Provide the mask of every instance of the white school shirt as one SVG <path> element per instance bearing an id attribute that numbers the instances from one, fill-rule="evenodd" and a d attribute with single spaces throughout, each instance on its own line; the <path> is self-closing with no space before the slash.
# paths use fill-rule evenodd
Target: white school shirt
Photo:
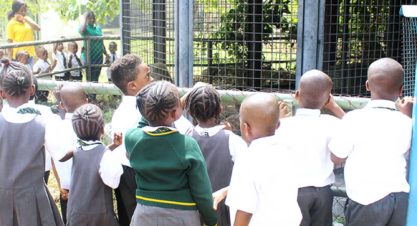
<path id="1" fill-rule="evenodd" d="M 109 55 L 109 61 L 110 65 L 117 59 L 119 58 L 116 53 L 112 54 L 111 52 Z M 108 67 L 106 72 L 107 74 L 107 78 L 110 79 L 111 79 L 111 76 L 110 67 Z"/>
<path id="2" fill-rule="evenodd" d="M 123 173 L 123 169 L 120 161 L 118 161 L 117 154 L 107 148 L 106 149 L 104 153 L 100 162 L 99 171 L 100 176 L 103 182 L 103 183 L 112 188 L 115 189 L 119 186 L 120 181 L 120 177 Z M 88 151 L 93 149 L 99 145 L 101 144 L 91 144 L 93 145 L 83 146 L 81 151 Z M 93 141 L 91 142 L 85 142 L 88 143 L 96 143 L 101 141 Z"/>
<path id="3" fill-rule="evenodd" d="M 49 69 L 50 65 L 47 61 L 40 59 L 38 59 L 34 65 L 33 67 L 33 71 L 36 72 L 40 69 L 40 70 L 39 74 L 36 75 L 38 75 L 46 73 L 49 73 Z M 41 79 L 47 79 L 47 77 L 41 77 Z"/>
<path id="4" fill-rule="evenodd" d="M 62 71 L 66 69 L 67 62 L 63 62 L 66 61 L 67 61 L 67 57 L 64 55 L 65 53 L 61 51 L 56 51 L 56 53 L 53 53 L 52 56 L 54 60 L 58 60 L 57 61 L 55 68 L 54 67 L 53 72 Z M 66 75 L 63 73 L 53 75 L 56 77 L 63 77 Z"/>
<path id="5" fill-rule="evenodd" d="M 68 69 L 71 61 L 71 68 L 77 68 L 83 66 L 81 65 L 80 65 L 75 57 L 75 54 L 71 53 L 68 54 L 68 60 L 67 58 L 68 63 L 67 65 Z M 79 70 L 70 71 L 72 77 L 80 77 L 81 73 L 81 69 Z M 81 63 L 81 59 L 79 58 L 80 59 L 80 63 Z"/>
<path id="6" fill-rule="evenodd" d="M 202 136 L 207 136 L 211 137 L 215 135 L 219 132 L 223 130 L 225 131 L 225 133 L 229 135 L 229 143 L 228 143 L 230 154 L 231 157 L 233 162 L 236 160 L 237 156 L 238 156 L 247 149 L 247 145 L 245 141 L 239 136 L 228 130 L 224 130 L 225 126 L 223 125 L 218 125 L 213 127 L 207 128 L 203 128 L 198 125 L 193 129 Z M 189 132 L 188 135 L 192 136 L 192 132 Z"/>
<path id="7" fill-rule="evenodd" d="M 410 118 L 396 110 L 395 102 L 383 100 L 371 100 L 364 109 L 355 110 L 348 113 L 344 116 L 340 130 L 330 142 L 329 147 L 334 155 L 340 158 L 347 158 L 344 171 L 347 195 L 350 199 L 363 205 L 367 205 L 379 200 L 393 192 L 409 192 L 409 186 L 406 179 L 407 165 L 407 157 L 411 141 L 412 122 Z"/>
<path id="8" fill-rule="evenodd" d="M 54 159 L 61 159 L 68 153 L 60 150 L 56 148 L 56 142 L 50 138 L 52 133 L 53 134 L 57 132 L 56 127 L 53 125 L 58 122 L 53 118 L 46 118 L 42 115 L 30 114 L 23 114 L 17 113 L 20 109 L 28 107 L 36 108 L 30 103 L 26 103 L 16 108 L 11 107 L 8 105 L 3 106 L 2 114 L 5 120 L 11 123 L 25 123 L 29 122 L 37 117 L 39 117 L 45 124 L 45 148 Z"/>
<path id="9" fill-rule="evenodd" d="M 235 162 L 232 176 L 227 198 L 225 203 L 232 209 L 240 210 L 252 214 L 249 225 L 254 226 L 276 225 L 295 226 L 300 224 L 302 216 L 297 201 L 298 190 L 295 170 L 298 164 L 291 153 L 279 139 L 275 135 L 254 140 L 250 145 L 247 152 L 243 152 Z"/>
<path id="10" fill-rule="evenodd" d="M 56 124 L 59 129 L 59 133 L 53 134 L 51 135 L 59 144 L 61 150 L 67 152 L 71 150 L 75 150 L 77 143 L 77 137 L 73 129 L 72 123 L 72 119 L 73 113 L 66 113 L 64 120 L 61 120 Z M 60 162 L 58 159 L 54 159 L 55 167 L 59 177 L 60 181 L 61 188 L 69 190 L 71 182 L 71 173 L 73 160 L 72 158 L 64 162 Z"/>
<path id="11" fill-rule="evenodd" d="M 331 153 L 328 145 L 332 136 L 337 130 L 341 120 L 331 115 L 322 115 L 319 109 L 311 109 L 301 108 L 296 111 L 296 116 L 282 119 L 280 126 L 276 132 L 277 137 L 286 143 L 291 152 L 295 154 L 298 162 L 297 164 L 302 167 L 297 177 L 299 180 L 299 188 L 311 186 L 318 187 L 323 187 L 328 185 L 334 183 L 335 179 L 334 172 L 333 174 L 334 165 L 331 159 Z"/>
<path id="12" fill-rule="evenodd" d="M 113 139 L 114 133 L 123 132 L 123 141 L 127 131 L 132 128 L 136 128 L 142 117 L 139 111 L 136 106 L 136 96 L 127 96 L 123 95 L 122 100 L 119 106 L 113 114 L 111 125 L 111 130 L 110 135 Z M 187 134 L 185 133 L 193 128 L 192 124 L 182 115 L 178 120 L 174 122 L 174 127 L 182 134 Z M 126 148 L 124 143 L 114 150 L 114 152 L 118 153 L 122 165 L 130 167 L 130 163 L 127 157 L 126 152 Z"/>

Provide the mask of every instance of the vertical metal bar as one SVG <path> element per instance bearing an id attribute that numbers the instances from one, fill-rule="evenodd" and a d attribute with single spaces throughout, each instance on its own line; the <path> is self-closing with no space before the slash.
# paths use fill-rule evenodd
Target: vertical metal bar
<path id="1" fill-rule="evenodd" d="M 120 10 L 121 8 L 120 23 L 121 37 L 122 47 L 122 51 L 123 55 L 127 54 L 131 52 L 131 31 L 130 10 L 130 0 L 120 0 L 120 5 L 121 3 Z"/>
<path id="2" fill-rule="evenodd" d="M 87 65 L 86 71 L 87 81 L 91 81 L 91 49 L 91 40 L 90 36 L 86 36 L 86 67 Z"/>
<path id="3" fill-rule="evenodd" d="M 191 87 L 193 82 L 192 80 L 193 68 L 193 21 L 192 23 L 193 15 L 193 0 L 176 0 L 175 11 L 175 60 L 176 82 L 178 86 L 183 87 Z"/>
<path id="4" fill-rule="evenodd" d="M 213 81 L 212 71 L 213 63 L 213 43 L 210 39 L 210 41 L 208 41 L 208 49 L 207 53 L 208 55 L 207 57 L 208 65 L 207 69 L 208 73 L 208 81 L 211 85 Z"/>
<path id="5" fill-rule="evenodd" d="M 299 81 L 303 73 L 309 70 L 323 67 L 321 62 L 319 66 L 319 61 L 323 62 L 322 61 L 322 57 L 318 55 L 323 52 L 322 45 L 323 31 L 323 19 L 318 19 L 324 12 L 324 4 L 322 4 L 322 0 L 303 0 L 299 2 L 299 11 L 298 19 L 299 17 L 297 40 L 297 63 L 296 84 L 296 88 L 300 87 L 299 86 Z"/>
<path id="6" fill-rule="evenodd" d="M 154 63 L 166 63 L 166 0 L 153 0 L 153 9 L 152 18 L 153 34 L 154 56 Z"/>
<path id="7" fill-rule="evenodd" d="M 247 60 L 247 73 L 249 77 L 247 81 L 247 85 L 251 88 L 260 88 L 261 84 L 262 56 L 262 46 L 263 16 L 262 12 L 263 0 L 249 0 L 248 3 L 247 24 L 248 28 L 246 36 L 247 40 L 248 53 Z"/>

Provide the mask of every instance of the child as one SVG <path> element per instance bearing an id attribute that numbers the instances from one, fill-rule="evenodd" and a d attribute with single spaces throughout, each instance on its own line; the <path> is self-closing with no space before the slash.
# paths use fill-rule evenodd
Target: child
<path id="1" fill-rule="evenodd" d="M 162 81 L 152 83 L 141 90 L 137 97 L 137 104 L 140 112 L 150 125 L 142 128 L 135 128 L 128 131 L 125 138 L 125 143 L 130 162 L 137 175 L 136 180 L 137 188 L 136 193 L 137 205 L 131 225 L 152 225 L 157 219 L 158 225 L 163 226 L 180 225 L 201 226 L 199 213 L 201 214 L 205 225 L 212 226 L 216 224 L 216 214 L 212 208 L 212 192 L 203 157 L 196 141 L 192 138 L 181 134 L 169 126 L 181 116 L 182 109 L 177 88 L 169 82 Z"/>
<path id="2" fill-rule="evenodd" d="M 30 96 L 34 94 L 34 87 L 32 81 L 31 73 L 23 64 L 3 60 L 1 66 L 0 74 L 1 94 L 2 98 L 6 99 L 8 103 L 7 109 L 5 107 L 0 115 L 0 175 L 0 209 L 0 225 L 63 225 L 54 201 L 50 195 L 46 186 L 43 180 L 44 173 L 45 155 L 44 149 L 46 145 L 48 151 L 57 159 L 63 160 L 72 153 L 52 151 L 49 146 L 48 134 L 54 131 L 49 131 L 49 122 L 45 122 L 39 112 L 28 104 Z"/>
<path id="3" fill-rule="evenodd" d="M 274 134 L 279 125 L 279 106 L 278 102 L 274 96 L 266 93 L 247 97 L 242 103 L 240 109 L 240 125 L 242 137 L 249 145 L 248 151 L 241 154 L 235 163 L 228 195 L 226 202 L 230 207 L 237 210 L 234 222 L 235 226 L 249 225 L 253 226 L 278 225 L 292 226 L 299 225 L 301 220 L 301 214 L 297 202 L 296 166 L 295 165 L 296 158 L 294 158 L 291 152 Z"/>
<path id="4" fill-rule="evenodd" d="M 304 170 L 300 171 L 297 177 L 299 181 L 298 198 L 298 203 L 303 216 L 301 226 L 332 226 L 332 212 L 333 196 L 330 186 L 335 181 L 335 177 L 333 173 L 334 164 L 331 160 L 331 154 L 328 145 L 331 137 L 337 129 L 340 120 L 333 116 L 320 114 L 320 111 L 331 99 L 332 82 L 329 76 L 322 72 L 317 70 L 310 70 L 302 75 L 300 82 L 300 86 L 295 95 L 295 99 L 299 103 L 299 107 L 296 112 L 295 116 L 283 119 L 279 128 L 276 132 L 277 136 L 281 140 L 285 141 L 292 153 L 294 153 L 298 162 L 297 164 L 303 166 Z M 337 104 L 328 104 L 333 107 L 337 109 Z"/>
<path id="5" fill-rule="evenodd" d="M 38 59 L 33 67 L 33 74 L 39 79 L 44 79 L 51 80 L 53 76 L 49 75 L 42 75 L 45 74 L 50 73 L 52 69 L 52 67 L 48 61 L 48 52 L 44 47 L 40 47 L 36 53 L 37 53 L 37 55 Z M 36 94 L 37 99 L 42 102 L 46 102 L 48 101 L 49 91 L 37 91 Z"/>
<path id="6" fill-rule="evenodd" d="M 21 50 L 16 53 L 16 60 L 21 63 L 25 65 L 29 70 L 30 71 L 32 71 L 32 68 L 30 64 L 29 63 L 29 55 L 27 51 Z"/>
<path id="7" fill-rule="evenodd" d="M 66 111 L 64 119 L 59 121 L 60 133 L 56 135 L 55 139 L 59 140 L 60 146 L 59 148 L 63 150 L 69 150 L 73 149 L 77 144 L 77 137 L 73 129 L 71 120 L 74 112 L 77 108 L 87 103 L 87 96 L 84 90 L 81 85 L 72 83 L 67 83 L 62 86 L 59 91 L 60 99 L 60 108 Z M 54 161 L 55 165 L 56 172 L 56 176 L 60 193 L 60 199 L 61 211 L 63 218 L 64 223 L 67 223 L 66 214 L 68 197 L 71 183 L 71 179 L 72 159 L 65 162 L 61 162 L 57 160 Z"/>
<path id="8" fill-rule="evenodd" d="M 118 132 L 124 134 L 129 129 L 137 126 L 141 118 L 140 112 L 136 109 L 136 94 L 145 86 L 153 81 L 153 78 L 149 75 L 150 69 L 140 58 L 132 54 L 128 54 L 116 60 L 110 67 L 111 75 L 113 83 L 121 90 L 123 94 L 121 103 L 114 113 L 112 119 L 111 126 L 112 133 Z M 135 178 L 135 173 L 131 167 L 129 161 L 126 156 L 126 152 L 125 145 L 121 145 L 114 151 L 119 154 L 123 167 L 123 174 L 121 177 L 119 186 L 115 191 L 120 225 L 125 226 L 129 226 L 136 206 L 135 193 L 136 189 Z"/>
<path id="9" fill-rule="evenodd" d="M 74 41 L 68 43 L 68 52 L 69 50 L 68 59 L 68 68 L 75 68 L 82 67 L 82 63 L 80 59 L 77 55 L 78 47 L 77 43 Z M 80 68 L 79 70 L 75 70 L 70 72 L 70 80 L 81 81 L 82 79 L 82 71 Z"/>
<path id="10" fill-rule="evenodd" d="M 73 129 L 79 140 L 79 144 L 73 157 L 73 164 L 71 178 L 70 194 L 68 204 L 67 221 L 67 226 L 89 225 L 114 226 L 118 225 L 117 219 L 113 210 L 112 189 L 117 187 L 123 170 L 119 161 L 114 158 L 114 153 L 110 151 L 121 144 L 121 136 L 115 136 L 115 142 L 110 146 L 110 150 L 104 146 L 100 140 L 104 132 L 104 122 L 100 108 L 92 104 L 85 104 L 78 108 L 74 113 L 72 120 Z"/>
<path id="11" fill-rule="evenodd" d="M 108 55 L 108 59 L 106 59 L 106 63 L 111 65 L 114 62 L 119 58 L 117 55 L 117 46 L 116 42 L 113 41 L 109 43 L 109 47 L 110 54 Z M 107 71 L 107 77 L 109 82 L 111 82 L 112 81 L 110 68 L 108 68 Z"/>
<path id="12" fill-rule="evenodd" d="M 247 146 L 245 142 L 238 136 L 229 130 L 225 130 L 225 125 L 219 125 L 219 117 L 222 110 L 219 93 L 210 84 L 193 89 L 188 95 L 185 101 L 187 112 L 199 123 L 190 134 L 198 142 L 206 162 L 207 168 L 213 191 L 217 191 L 229 186 L 233 167 L 233 163 L 239 153 L 245 150 Z M 217 214 L 219 226 L 225 226 L 230 225 L 230 216 L 228 207 L 222 202 L 219 206 L 219 210 Z"/>
<path id="13" fill-rule="evenodd" d="M 348 198 L 345 209 L 346 225 L 350 226 L 369 225 L 405 225 L 408 200 L 409 185 L 407 181 L 407 158 L 411 140 L 412 128 L 412 123 L 410 118 L 398 111 L 395 102 L 402 94 L 403 82 L 403 67 L 396 61 L 389 58 L 382 58 L 372 63 L 368 69 L 368 79 L 366 83 L 366 88 L 371 94 L 371 100 L 364 108 L 349 112 L 343 117 L 340 130 L 330 142 L 329 147 L 333 155 L 333 159 L 337 164 L 346 159 L 344 174 Z"/>
<path id="14" fill-rule="evenodd" d="M 67 56 L 66 58 L 64 51 L 63 53 L 64 47 L 62 42 L 59 42 L 54 44 L 52 58 L 53 56 L 53 72 L 58 72 L 67 69 Z M 55 80 L 60 81 L 65 81 L 69 80 L 69 73 L 59 73 L 54 75 L 55 76 Z"/>

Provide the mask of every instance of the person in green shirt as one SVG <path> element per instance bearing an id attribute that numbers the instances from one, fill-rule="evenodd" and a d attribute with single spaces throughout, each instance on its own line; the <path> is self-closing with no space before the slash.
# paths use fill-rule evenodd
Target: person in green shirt
<path id="1" fill-rule="evenodd" d="M 132 218 L 131 225 L 152 225 L 156 222 L 162 226 L 182 225 L 193 226 L 201 226 L 200 213 L 205 225 L 210 226 L 216 225 L 217 219 L 216 213 L 213 208 L 212 190 L 206 167 L 205 161 L 197 142 L 191 137 L 180 134 L 172 125 L 182 114 L 182 110 L 178 90 L 176 86 L 166 81 L 157 81 L 144 87 L 137 96 L 137 105 L 142 116 L 150 124 L 141 128 L 135 128 L 126 132 L 125 139 L 126 151 L 132 167 L 136 173 L 136 182 L 137 186 L 136 193 L 137 206 Z"/>
<path id="2" fill-rule="evenodd" d="M 82 59 L 85 64 L 87 61 L 87 51 L 91 51 L 89 53 L 90 62 L 92 65 L 97 64 L 103 64 L 103 55 L 108 56 L 107 52 L 103 43 L 103 39 L 91 39 L 90 44 L 90 50 L 87 49 L 87 40 L 84 41 L 84 46 L 82 52 Z M 79 33 L 80 33 L 82 37 L 93 36 L 101 36 L 103 35 L 101 27 L 96 24 L 95 14 L 91 11 L 87 11 L 83 16 L 81 21 L 81 25 L 79 29 Z M 97 82 L 99 78 L 101 70 L 101 67 L 91 67 L 91 77 L 89 81 Z"/>

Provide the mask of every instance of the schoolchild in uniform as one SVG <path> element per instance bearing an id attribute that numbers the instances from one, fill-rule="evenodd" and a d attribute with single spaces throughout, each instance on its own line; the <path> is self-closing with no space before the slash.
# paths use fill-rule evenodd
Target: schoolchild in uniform
<path id="1" fill-rule="evenodd" d="M 139 110 L 149 125 L 142 128 L 135 128 L 128 131 L 125 137 L 125 144 L 132 168 L 136 171 L 137 187 L 136 194 L 137 204 L 131 225 L 136 226 L 157 224 L 163 226 L 181 225 L 200 226 L 200 213 L 205 224 L 209 226 L 215 225 L 217 220 L 216 214 L 212 207 L 213 206 L 211 186 L 203 156 L 197 143 L 193 138 L 183 135 L 173 128 L 172 124 L 181 116 L 182 109 L 177 88 L 171 83 L 164 81 L 160 81 L 149 84 L 141 90 L 137 97 L 137 103 Z"/>
<path id="2" fill-rule="evenodd" d="M 395 101 L 402 95 L 403 81 L 403 67 L 396 61 L 389 58 L 382 58 L 372 63 L 368 69 L 368 78 L 366 82 L 366 88 L 371 94 L 371 100 L 364 108 L 349 112 L 343 117 L 340 130 L 330 142 L 329 147 L 333 154 L 333 159 L 337 164 L 346 159 L 344 174 L 348 198 L 345 210 L 346 225 L 351 226 L 373 225 L 380 226 L 405 226 L 408 200 L 409 185 L 407 181 L 407 158 L 410 147 L 412 131 L 412 122 L 410 118 L 398 110 Z M 407 103 L 403 103 L 399 106 L 408 107 Z"/>
<path id="3" fill-rule="evenodd" d="M 8 106 L 4 108 L 0 116 L 0 212 L 0 225 L 35 225 L 50 226 L 63 225 L 57 208 L 44 182 L 45 156 L 45 145 L 51 155 L 58 159 L 63 160 L 72 153 L 66 153 L 52 152 L 48 145 L 48 133 L 50 133 L 48 126 L 41 116 L 39 111 L 32 107 L 28 103 L 30 96 L 34 94 L 35 89 L 32 80 L 31 72 L 23 64 L 2 60 L 0 71 L 0 76 L 1 96 L 8 101 Z"/>
<path id="4" fill-rule="evenodd" d="M 60 129 L 60 133 L 56 134 L 54 139 L 59 140 L 60 144 L 58 148 L 65 150 L 71 150 L 75 148 L 77 144 L 77 137 L 72 126 L 72 117 L 75 110 L 82 105 L 87 103 L 87 96 L 84 90 L 81 85 L 74 83 L 66 83 L 61 87 L 59 91 L 60 97 L 60 102 L 59 106 L 66 112 L 63 120 L 59 120 L 58 125 Z M 56 175 L 55 176 L 57 180 L 60 193 L 60 197 L 61 213 L 65 224 L 67 221 L 66 216 L 67 204 L 70 190 L 71 178 L 72 163 L 72 159 L 62 162 L 55 160 L 54 163 L 56 171 Z"/>
<path id="5" fill-rule="evenodd" d="M 239 226 L 248 225 L 255 226 L 275 225 L 296 226 L 300 225 L 301 219 L 301 213 L 297 201 L 297 194 L 298 190 L 296 178 L 296 160 L 289 149 L 275 135 L 275 131 L 279 126 L 279 103 L 273 95 L 263 93 L 247 97 L 242 103 L 240 109 L 240 126 L 243 139 L 248 143 L 249 147 L 247 152 L 243 152 L 237 159 L 234 166 L 231 182 L 226 203 L 229 207 L 237 210 L 234 221 L 234 226 Z"/>
<path id="6" fill-rule="evenodd" d="M 334 165 L 331 159 L 331 154 L 328 145 L 332 135 L 337 131 L 340 120 L 332 115 L 321 114 L 320 110 L 327 105 L 338 109 L 338 106 L 333 103 L 327 104 L 334 99 L 331 96 L 332 82 L 329 76 L 318 70 L 310 70 L 302 75 L 299 88 L 296 92 L 295 97 L 299 105 L 295 115 L 281 120 L 281 124 L 279 128 L 276 132 L 277 138 L 286 142 L 289 148 L 296 156 L 298 165 L 303 166 L 303 169 L 298 171 L 298 203 L 303 216 L 301 226 L 332 226 L 332 212 L 333 196 L 330 186 L 335 181 L 335 177 L 333 173 Z"/>
<path id="7" fill-rule="evenodd" d="M 111 150 L 120 145 L 122 141 L 120 135 L 116 135 L 113 143 L 107 149 L 100 140 L 104 132 L 104 123 L 102 113 L 98 106 L 91 104 L 84 104 L 75 111 L 72 118 L 72 123 L 74 131 L 78 138 L 79 145 L 74 152 L 71 178 L 70 193 L 67 212 L 67 226 L 91 225 L 110 226 L 115 226 L 119 225 L 113 209 L 112 188 L 116 188 L 119 184 L 120 176 L 123 172 L 122 166 Z"/>
<path id="8" fill-rule="evenodd" d="M 243 139 L 232 132 L 225 129 L 225 125 L 219 125 L 219 118 L 222 108 L 219 94 L 213 86 L 209 85 L 205 85 L 193 89 L 188 95 L 185 101 L 187 112 L 199 123 L 190 134 L 198 143 L 205 159 L 207 166 L 208 173 L 211 183 L 213 191 L 218 191 L 229 186 L 234 162 L 239 153 L 246 150 L 247 146 Z M 230 225 L 230 216 L 228 207 L 222 201 L 217 209 L 218 223 L 219 226 L 225 226 Z"/>

